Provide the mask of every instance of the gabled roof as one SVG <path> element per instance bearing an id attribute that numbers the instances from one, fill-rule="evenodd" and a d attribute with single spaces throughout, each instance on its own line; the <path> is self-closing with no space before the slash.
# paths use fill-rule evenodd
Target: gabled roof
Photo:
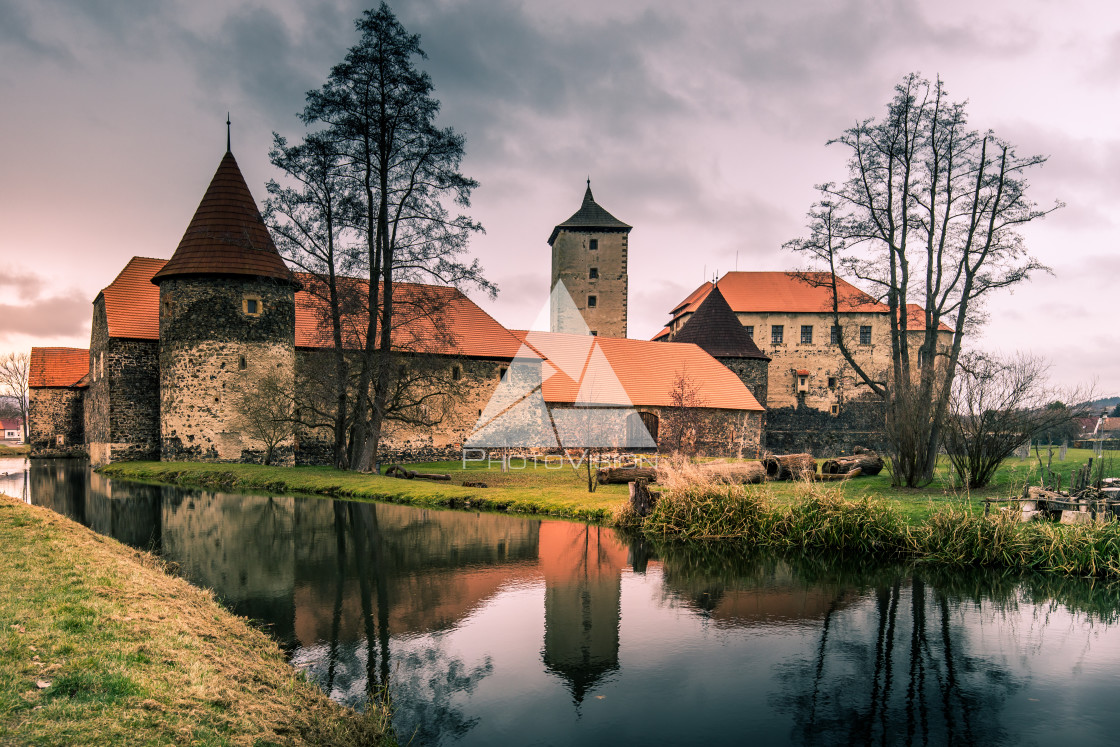
<path id="1" fill-rule="evenodd" d="M 713 287 L 718 287 L 732 310 L 737 313 L 785 312 L 790 313 L 819 313 L 831 311 L 831 290 L 828 286 L 830 275 L 824 272 L 727 272 L 715 285 L 706 282 L 694 291 L 671 311 L 673 318 L 685 313 L 694 312 Z M 840 311 L 845 313 L 858 312 L 885 313 L 889 308 L 841 278 L 837 278 Z"/>
<path id="2" fill-rule="evenodd" d="M 733 312 L 718 287 L 713 287 L 696 309 L 675 334 L 671 338 L 673 342 L 695 344 L 713 357 L 751 358 L 769 360 L 767 356 L 762 353 Z"/>
<path id="3" fill-rule="evenodd" d="M 463 293 L 454 288 L 397 282 L 395 286 L 400 324 L 394 335 L 394 343 L 403 349 L 476 357 L 513 359 L 521 342 Z M 110 337 L 159 340 L 159 290 L 151 281 L 168 260 L 133 257 L 109 286 L 103 289 Z M 320 327 L 324 307 L 321 298 L 311 293 L 317 282 L 314 276 L 301 273 L 294 276 L 301 289 L 295 293 L 296 320 L 295 343 L 297 347 L 314 349 L 330 346 L 330 335 Z M 367 317 L 356 313 L 347 318 L 344 345 L 356 347 L 364 337 Z M 346 278 L 352 292 L 365 294 L 368 287 L 366 280 Z"/>
<path id="4" fill-rule="evenodd" d="M 589 231 L 597 230 L 608 231 L 629 231 L 632 227 L 616 218 L 594 201 L 590 186 L 589 179 L 581 208 L 567 220 L 555 227 L 548 240 L 549 245 L 553 244 L 560 230 L 565 229 L 573 229 Z"/>
<path id="5" fill-rule="evenodd" d="M 151 280 L 157 284 L 165 278 L 182 275 L 230 275 L 265 277 L 294 283 L 292 274 L 277 251 L 232 153 L 227 150 L 172 258 Z"/>
<path id="6" fill-rule="evenodd" d="M 918 304 L 907 304 L 907 332 L 924 332 L 926 328 L 926 320 L 924 308 Z M 938 327 L 938 331 L 953 331 L 943 322 L 939 322 Z"/>
<path id="7" fill-rule="evenodd" d="M 137 339 L 159 339 L 159 318 L 158 314 L 159 290 L 152 282 L 152 277 L 167 264 L 168 260 L 133 256 L 110 285 L 101 290 L 101 294 L 104 299 L 109 337 Z"/>
<path id="8" fill-rule="evenodd" d="M 18 430 L 22 429 L 22 418 L 18 417 L 12 418 L 0 418 L 0 430 Z"/>
<path id="9" fill-rule="evenodd" d="M 761 411 L 765 410 L 736 375 L 696 345 L 684 343 L 665 343 L 625 338 L 591 337 L 584 335 L 518 330 L 511 332 L 545 359 L 543 392 L 546 403 L 573 403 L 587 398 L 589 372 L 602 355 L 629 402 L 603 401 L 596 404 L 616 404 L 642 406 L 673 406 L 672 392 L 680 376 L 684 375 L 698 386 L 702 402 L 698 406 L 710 408 Z M 616 385 L 613 380 L 600 385 L 608 399 L 617 399 L 612 390 Z"/>
<path id="10" fill-rule="evenodd" d="M 77 387 L 89 369 L 89 349 L 59 347 L 32 347 L 30 356 L 28 378 L 28 386 L 32 388 L 51 387 Z"/>

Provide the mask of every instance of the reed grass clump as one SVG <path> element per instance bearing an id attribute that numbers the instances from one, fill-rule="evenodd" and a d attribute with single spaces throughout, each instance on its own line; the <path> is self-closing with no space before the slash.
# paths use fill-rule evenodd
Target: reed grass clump
<path id="1" fill-rule="evenodd" d="M 846 500 L 839 489 L 807 482 L 802 484 L 794 504 L 776 520 L 770 541 L 782 546 L 810 549 L 827 549 L 862 552 L 891 557 L 905 553 L 907 549 L 906 536 L 906 525 L 897 509 L 885 500 L 866 497 L 856 500 Z"/>
<path id="2" fill-rule="evenodd" d="M 648 533 L 688 540 L 739 539 L 758 541 L 768 532 L 770 512 L 760 492 L 739 485 L 699 486 L 663 493 L 642 527 Z"/>
<path id="3" fill-rule="evenodd" d="M 923 557 L 953 566 L 981 565 L 1035 568 L 1032 548 L 1031 533 L 1014 512 L 1002 512 L 986 516 L 967 509 L 950 507 L 934 513 L 924 524 L 911 528 L 909 538 L 914 552 Z"/>

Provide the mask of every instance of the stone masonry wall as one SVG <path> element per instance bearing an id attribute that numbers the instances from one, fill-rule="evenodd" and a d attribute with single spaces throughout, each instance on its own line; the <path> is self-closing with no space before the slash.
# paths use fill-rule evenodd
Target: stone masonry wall
<path id="1" fill-rule="evenodd" d="M 561 229 L 552 245 L 552 288 L 558 280 L 562 280 L 576 307 L 581 313 L 588 328 L 600 336 L 625 338 L 627 334 L 628 258 L 628 234 L 622 231 L 606 232 L 573 231 Z M 566 328 L 562 321 L 553 318 L 551 331 L 583 333 L 582 329 Z M 596 306 L 590 309 L 588 305 L 589 296 L 596 296 Z M 597 241 L 597 249 L 589 249 L 591 240 Z M 592 267 L 597 270 L 597 278 L 590 277 Z"/>
<path id="2" fill-rule="evenodd" d="M 885 448 L 885 408 L 881 401 L 867 398 L 845 403 L 836 416 L 810 407 L 770 409 L 767 413 L 765 447 L 768 451 L 779 454 L 794 453 L 810 453 L 819 458 L 850 454 L 857 445 L 881 451 Z"/>
<path id="3" fill-rule="evenodd" d="M 235 461 L 262 461 L 266 445 L 250 433 L 238 407 L 243 397 L 261 396 L 261 384 L 268 378 L 288 396 L 293 391 L 295 362 L 294 335 L 294 292 L 290 286 L 258 278 L 170 278 L 160 284 L 160 409 L 161 455 L 162 460 Z M 293 464 L 293 442 L 290 436 L 277 445 L 272 464 Z M 256 300 L 260 314 L 246 313 L 246 300 Z"/>
<path id="4" fill-rule="evenodd" d="M 764 359 L 732 358 L 718 358 L 719 362 L 736 374 L 763 408 L 767 406 L 768 388 L 768 362 Z"/>
<path id="5" fill-rule="evenodd" d="M 32 457 L 49 452 L 53 455 L 58 455 L 60 451 L 78 454 L 84 453 L 83 397 L 85 390 L 74 388 L 29 388 L 29 434 Z"/>
<path id="6" fill-rule="evenodd" d="M 688 408 L 682 413 L 687 423 L 696 425 L 695 435 L 685 436 L 689 446 L 700 456 L 756 458 L 760 455 L 762 439 L 763 413 L 758 411 L 732 410 L 709 408 Z M 661 454 L 672 454 L 678 446 L 675 442 L 676 430 L 674 419 L 682 416 L 668 407 L 655 408 L 643 407 L 638 410 L 654 412 L 659 416 L 658 435 L 658 449 Z"/>
<path id="7" fill-rule="evenodd" d="M 435 366 L 433 381 L 438 383 L 442 375 L 447 376 L 442 385 L 447 390 L 446 409 L 441 422 L 433 427 L 411 425 L 390 421 L 385 424 L 380 445 L 379 459 L 380 463 L 428 461 L 460 458 L 463 443 L 470 434 L 498 385 L 503 371 L 509 367 L 510 361 L 443 357 L 424 363 Z M 330 428 L 298 428 L 297 432 L 295 458 L 296 464 L 328 464 L 332 463 L 333 439 Z M 314 377 L 307 375 L 322 366 L 325 357 L 331 355 L 329 351 L 301 350 L 297 352 L 296 367 L 297 392 L 302 399 L 318 395 L 310 389 L 316 385 Z M 453 368 L 459 368 L 459 379 L 453 377 Z"/>

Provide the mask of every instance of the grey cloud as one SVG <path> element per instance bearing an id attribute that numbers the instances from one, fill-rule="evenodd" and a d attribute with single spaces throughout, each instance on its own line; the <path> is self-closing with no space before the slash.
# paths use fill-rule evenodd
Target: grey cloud
<path id="1" fill-rule="evenodd" d="M 39 296 L 44 285 L 43 279 L 37 275 L 19 270 L 9 269 L 0 274 L 0 289 L 9 288 L 13 289 L 20 300 L 32 300 Z M 7 292 L 1 295 L 8 296 Z"/>
<path id="2" fill-rule="evenodd" d="M 89 329 L 91 309 L 89 301 L 72 297 L 48 297 L 21 305 L 0 304 L 0 336 L 18 334 L 51 338 L 58 337 L 76 336 Z"/>

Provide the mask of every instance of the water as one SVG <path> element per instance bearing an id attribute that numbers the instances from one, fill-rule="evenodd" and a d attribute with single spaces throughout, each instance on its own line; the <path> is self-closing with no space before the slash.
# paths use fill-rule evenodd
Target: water
<path id="1" fill-rule="evenodd" d="M 36 460 L 16 483 L 27 486 L 31 502 L 52 508 L 132 545 L 160 552 L 196 584 L 213 588 L 227 606 L 268 626 L 295 664 L 337 701 L 361 707 L 370 691 L 389 681 L 401 743 L 460 745 L 527 744 L 931 744 L 1113 744 L 1120 729 L 1120 593 L 1084 580 L 851 564 L 714 549 L 703 552 L 661 547 L 602 528 L 569 522 L 294 497 L 230 494 L 106 480 L 76 461 Z"/>

